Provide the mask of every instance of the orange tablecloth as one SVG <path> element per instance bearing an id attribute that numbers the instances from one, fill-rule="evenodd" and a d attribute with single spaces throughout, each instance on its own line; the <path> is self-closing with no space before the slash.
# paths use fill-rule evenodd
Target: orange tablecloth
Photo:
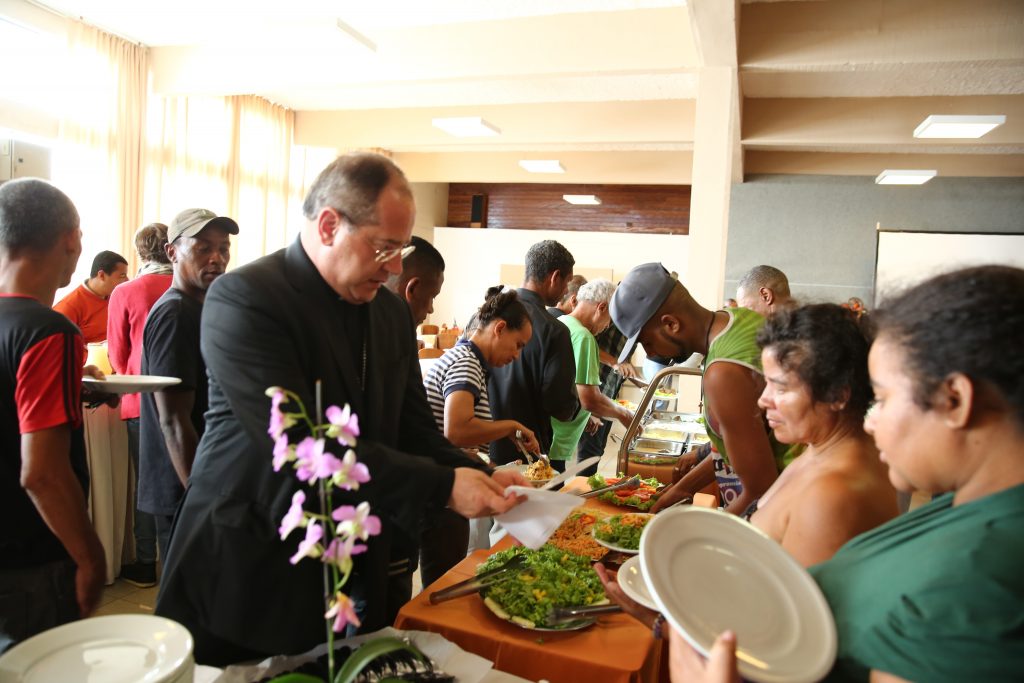
<path id="1" fill-rule="evenodd" d="M 472 576 L 477 565 L 484 561 L 489 554 L 510 546 L 512 542 L 506 538 L 490 551 L 478 550 L 435 582 L 402 608 L 395 624 L 396 628 L 424 630 L 440 634 L 466 650 L 494 661 L 496 669 L 534 681 L 545 679 L 553 683 L 634 683 L 658 681 L 661 658 L 661 643 L 654 640 L 650 631 L 632 617 L 621 613 L 601 616 L 595 625 L 580 631 L 556 633 L 525 630 L 499 619 L 488 610 L 478 596 L 469 596 L 434 605 L 428 603 L 429 594 Z M 594 501 L 584 501 L 587 506 L 611 512 L 622 512 L 621 508 Z"/>

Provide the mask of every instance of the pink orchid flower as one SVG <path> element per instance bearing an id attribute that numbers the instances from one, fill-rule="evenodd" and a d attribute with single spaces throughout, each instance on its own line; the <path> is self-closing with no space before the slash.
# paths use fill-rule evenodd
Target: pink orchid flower
<path id="1" fill-rule="evenodd" d="M 357 461 L 354 451 L 350 450 L 345 453 L 342 463 L 342 467 L 334 474 L 332 479 L 335 486 L 348 490 L 357 490 L 360 484 L 370 481 L 369 469 L 363 464 Z"/>
<path id="2" fill-rule="evenodd" d="M 289 560 L 292 565 L 296 564 L 305 557 L 318 557 L 322 552 L 319 542 L 323 538 L 324 532 L 322 525 L 315 521 L 309 523 L 306 529 L 306 535 L 303 541 L 299 545 L 297 552 Z"/>
<path id="3" fill-rule="evenodd" d="M 379 517 L 370 514 L 370 504 L 364 501 L 356 507 L 346 505 L 335 509 L 332 514 L 332 518 L 338 523 L 338 534 L 350 535 L 365 541 L 370 536 L 378 535 L 381 530 L 381 523 Z"/>
<path id="4" fill-rule="evenodd" d="M 306 497 L 304 492 L 300 490 L 295 493 L 292 498 L 292 504 L 282 521 L 279 531 L 281 539 L 285 540 L 288 535 L 295 529 L 306 525 L 306 520 L 303 505 Z"/>
<path id="5" fill-rule="evenodd" d="M 287 435 L 281 434 L 275 441 L 273 453 L 273 468 L 275 472 L 280 471 L 283 466 L 295 457 L 293 450 L 290 446 Z"/>
<path id="6" fill-rule="evenodd" d="M 347 403 L 342 410 L 337 406 L 329 406 L 325 412 L 325 416 L 332 426 L 327 430 L 327 435 L 332 438 L 337 438 L 340 443 L 350 448 L 356 446 L 356 439 L 360 434 L 357 415 L 351 411 Z"/>
<path id="7" fill-rule="evenodd" d="M 265 392 L 272 399 L 268 432 L 269 435 L 276 440 L 280 439 L 284 432 L 286 430 L 295 424 L 295 419 L 291 414 L 283 413 L 280 409 L 280 405 L 287 401 L 287 397 L 283 389 L 279 387 L 271 387 Z"/>
<path id="8" fill-rule="evenodd" d="M 332 629 L 336 632 L 342 631 L 347 624 L 351 623 L 357 626 L 362 625 L 355 611 L 353 603 L 349 597 L 343 593 L 337 592 L 335 597 L 331 602 L 328 610 L 325 614 L 326 619 L 335 619 Z"/>
<path id="9" fill-rule="evenodd" d="M 344 469 L 343 463 L 332 454 L 324 451 L 325 445 L 324 439 L 315 439 L 307 437 L 296 446 L 297 471 L 296 475 L 301 481 L 313 483 L 320 479 L 331 478 Z"/>
<path id="10" fill-rule="evenodd" d="M 367 550 L 367 546 L 363 544 L 357 544 L 355 537 L 350 536 L 345 538 L 337 537 L 332 540 L 324 552 L 322 559 L 323 562 L 334 564 L 344 573 L 351 571 L 352 556 L 360 554 Z"/>

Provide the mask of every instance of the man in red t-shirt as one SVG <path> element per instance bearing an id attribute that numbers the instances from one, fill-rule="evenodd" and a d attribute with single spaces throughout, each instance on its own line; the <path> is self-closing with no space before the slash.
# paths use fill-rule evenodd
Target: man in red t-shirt
<path id="1" fill-rule="evenodd" d="M 166 252 L 167 242 L 167 226 L 161 223 L 151 223 L 139 229 L 135 236 L 135 244 L 142 265 L 135 279 L 116 287 L 110 295 L 107 318 L 107 339 L 109 363 L 117 374 L 140 375 L 143 346 L 143 331 L 150 310 L 172 283 L 172 267 Z M 127 582 L 142 588 L 156 585 L 156 532 L 153 515 L 137 508 L 140 435 L 140 394 L 124 394 L 121 403 L 121 419 L 126 423 L 129 450 L 135 473 L 135 515 L 133 528 L 136 554 L 136 562 L 122 567 L 120 576 Z"/>
<path id="2" fill-rule="evenodd" d="M 70 282 L 82 249 L 78 213 L 68 197 L 49 183 L 35 179 L 18 179 L 0 185 L 0 520 L 0 652 L 20 641 L 49 628 L 91 614 L 97 605 L 105 576 L 105 555 L 86 511 L 87 472 L 82 431 L 81 398 L 83 347 L 80 330 L 51 308 L 56 290 Z"/>

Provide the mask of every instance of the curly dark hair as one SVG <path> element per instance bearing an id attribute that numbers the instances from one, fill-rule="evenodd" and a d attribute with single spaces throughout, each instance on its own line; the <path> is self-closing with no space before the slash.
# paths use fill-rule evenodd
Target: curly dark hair
<path id="1" fill-rule="evenodd" d="M 828 403 L 841 400 L 847 391 L 849 395 L 843 413 L 862 419 L 873 398 L 867 362 L 871 339 L 868 319 L 858 320 L 852 312 L 834 304 L 813 304 L 778 312 L 767 320 L 757 336 L 757 341 L 763 350 L 771 349 L 780 365 L 786 370 L 794 373 L 809 387 L 812 399 L 817 402 Z"/>
<path id="2" fill-rule="evenodd" d="M 475 315 L 475 324 L 477 328 L 481 328 L 498 319 L 505 321 L 508 328 L 512 330 L 519 330 L 529 319 L 529 315 L 524 305 L 520 300 L 516 291 L 511 289 L 503 291 L 501 286 L 496 286 L 488 289 L 484 303 L 477 311 Z"/>
<path id="3" fill-rule="evenodd" d="M 528 249 L 525 259 L 525 281 L 541 282 L 548 278 L 552 272 L 557 271 L 562 275 L 568 275 L 575 264 L 574 258 L 565 246 L 554 240 L 545 240 L 534 244 Z"/>
<path id="4" fill-rule="evenodd" d="M 1024 355 L 1021 351 L 1021 341 L 1024 337 L 1024 269 L 991 265 L 958 270 L 934 277 L 887 300 L 875 314 L 878 336 L 898 344 L 905 355 L 914 387 L 914 401 L 924 409 L 930 409 L 936 388 L 951 374 L 962 373 L 976 383 L 987 384 L 1004 398 L 1019 426 L 1024 427 Z"/>

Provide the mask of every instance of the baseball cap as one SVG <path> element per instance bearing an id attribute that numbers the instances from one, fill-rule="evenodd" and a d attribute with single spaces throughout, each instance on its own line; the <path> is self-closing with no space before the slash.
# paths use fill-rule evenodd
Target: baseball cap
<path id="1" fill-rule="evenodd" d="M 676 283 L 675 278 L 659 263 L 647 263 L 635 267 L 628 273 L 615 290 L 610 305 L 610 313 L 615 326 L 628 338 L 618 359 L 620 363 L 628 359 L 635 349 L 640 331 L 664 302 Z"/>
<path id="2" fill-rule="evenodd" d="M 183 211 L 176 215 L 167 230 L 167 239 L 169 244 L 181 236 L 194 237 L 208 225 L 216 221 L 218 225 L 226 230 L 231 234 L 239 234 L 239 228 L 236 222 L 228 217 L 218 216 L 208 209 L 192 208 Z"/>

